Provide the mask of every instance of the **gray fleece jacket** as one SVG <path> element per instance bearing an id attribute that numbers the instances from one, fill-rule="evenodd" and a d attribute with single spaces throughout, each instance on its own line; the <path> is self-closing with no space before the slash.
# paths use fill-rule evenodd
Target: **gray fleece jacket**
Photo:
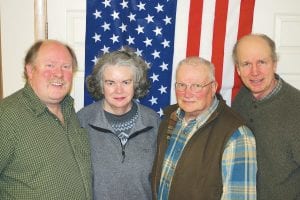
<path id="1" fill-rule="evenodd" d="M 130 200 L 148 200 L 152 199 L 151 195 L 150 176 L 153 161 L 155 154 L 157 133 L 160 120 L 159 116 L 152 110 L 138 103 L 138 112 L 139 116 L 129 135 L 128 141 L 123 149 L 119 139 L 113 132 L 112 128 L 106 119 L 102 105 L 103 104 L 102 100 L 97 102 L 85 107 L 78 112 L 78 116 L 82 127 L 86 128 L 89 133 L 89 138 L 91 146 L 91 154 L 93 170 L 93 191 L 94 199 L 100 200 L 119 200 L 123 199 Z"/>

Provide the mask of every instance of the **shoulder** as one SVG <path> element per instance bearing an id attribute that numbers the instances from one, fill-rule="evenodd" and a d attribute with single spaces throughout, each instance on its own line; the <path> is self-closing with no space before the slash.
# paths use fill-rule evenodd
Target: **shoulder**
<path id="1" fill-rule="evenodd" d="M 232 138 L 246 137 L 250 138 L 254 138 L 253 132 L 252 132 L 250 128 L 244 125 L 241 126 L 236 130 L 232 136 Z"/>
<path id="2" fill-rule="evenodd" d="M 251 98 L 251 96 L 252 96 L 250 91 L 244 86 L 242 86 L 237 94 L 234 98 L 232 102 L 232 104 L 233 108 L 236 104 L 239 104 L 243 102 L 245 98 L 246 99 Z"/>
<path id="3" fill-rule="evenodd" d="M 160 118 L 158 114 L 159 113 L 157 113 L 152 109 L 139 103 L 137 103 L 138 108 L 139 112 L 142 117 L 142 118 L 146 119 L 150 119 L 159 120 Z"/>
<path id="4" fill-rule="evenodd" d="M 24 108 L 24 105 L 23 107 L 21 101 L 22 95 L 22 90 L 20 90 L 16 92 L 0 101 L 0 115 L 1 117 L 5 115 L 5 116 L 9 115 L 13 115 L 15 112 L 19 112 L 20 111 L 20 107 Z"/>
<path id="5" fill-rule="evenodd" d="M 253 133 L 250 128 L 244 125 L 242 125 L 236 130 L 234 132 L 229 139 L 227 143 L 227 145 L 235 144 L 248 145 L 255 146 L 255 138 Z"/>
<path id="6" fill-rule="evenodd" d="M 87 116 L 91 116 L 95 115 L 95 113 L 99 112 L 101 108 L 101 101 L 96 101 L 98 102 L 95 102 L 91 104 L 84 107 L 77 112 L 77 116 L 81 119 L 82 118 L 86 118 Z"/>
<path id="7" fill-rule="evenodd" d="M 174 112 L 175 111 L 179 108 L 178 104 L 175 104 L 168 106 L 165 108 L 164 109 L 164 114 L 167 116 Z"/>
<path id="8" fill-rule="evenodd" d="M 283 80 L 283 88 L 282 86 L 283 92 L 289 93 L 288 94 L 293 96 L 291 97 L 300 98 L 300 90 L 299 90 L 290 84 Z"/>
<path id="9" fill-rule="evenodd" d="M 223 99 L 220 99 L 218 109 L 217 107 L 216 113 L 220 113 L 220 116 L 222 116 L 222 119 L 227 121 L 228 123 L 233 124 L 245 124 L 245 121 L 243 117 L 236 111 L 233 108 L 229 107 Z"/>
<path id="10" fill-rule="evenodd" d="M 264 102 L 265 107 L 268 108 L 272 107 L 272 111 L 274 111 L 287 114 L 291 116 L 293 112 L 294 113 L 298 115 L 299 115 L 300 109 L 300 91 L 296 88 L 290 84 L 283 80 L 282 81 L 282 86 L 279 91 L 279 92 L 275 94 L 269 99 L 265 101 Z"/>

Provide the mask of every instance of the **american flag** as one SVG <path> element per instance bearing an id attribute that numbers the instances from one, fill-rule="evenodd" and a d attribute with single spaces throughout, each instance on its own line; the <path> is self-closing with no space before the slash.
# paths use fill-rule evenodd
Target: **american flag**
<path id="1" fill-rule="evenodd" d="M 136 49 L 136 54 L 142 57 L 147 63 L 149 67 L 148 76 L 151 82 L 151 88 L 147 96 L 138 100 L 143 104 L 152 108 L 158 112 L 162 117 L 163 114 L 163 108 L 176 102 L 174 91 L 175 69 L 178 62 L 187 56 L 201 56 L 213 62 L 216 68 L 216 78 L 219 84 L 219 91 L 229 105 L 238 90 L 240 86 L 240 81 L 234 69 L 234 65 L 231 58 L 231 51 L 236 40 L 240 37 L 251 32 L 255 0 L 137 0 L 87 0 L 86 29 L 85 70 L 86 75 L 90 74 L 98 56 L 104 53 L 113 51 L 119 49 L 124 46 L 129 46 Z M 92 104 L 93 100 L 85 89 L 85 105 Z"/>

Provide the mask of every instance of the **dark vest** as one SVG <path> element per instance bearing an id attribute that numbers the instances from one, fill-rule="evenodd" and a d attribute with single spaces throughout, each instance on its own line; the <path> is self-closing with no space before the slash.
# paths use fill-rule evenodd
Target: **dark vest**
<path id="1" fill-rule="evenodd" d="M 224 100 L 221 100 L 216 110 L 202 127 L 194 133 L 194 134 L 186 145 L 179 160 L 173 177 L 169 195 L 169 200 L 180 200 L 187 199 L 191 200 L 195 199 L 200 200 L 204 200 L 221 199 L 222 191 L 223 186 L 222 181 L 222 177 L 221 164 L 223 151 L 228 140 L 235 130 L 239 127 L 244 124 L 241 118 L 225 104 Z M 177 104 L 169 107 L 170 114 L 168 116 L 162 123 L 159 130 L 158 145 L 158 149 L 153 168 L 152 179 L 152 185 L 154 193 L 154 199 L 156 199 L 161 175 L 162 165 L 169 138 L 176 123 L 176 114 Z"/>

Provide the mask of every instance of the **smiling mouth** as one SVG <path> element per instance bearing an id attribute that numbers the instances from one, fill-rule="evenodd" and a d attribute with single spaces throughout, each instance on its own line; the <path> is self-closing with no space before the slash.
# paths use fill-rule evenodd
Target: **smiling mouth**
<path id="1" fill-rule="evenodd" d="M 253 79 L 255 80 L 251 79 L 250 78 L 250 83 L 255 84 L 259 84 L 264 81 L 262 80 L 264 79 Z"/>
<path id="2" fill-rule="evenodd" d="M 58 86 L 62 86 L 64 84 L 60 83 L 52 83 L 52 85 Z"/>
<path id="3" fill-rule="evenodd" d="M 64 81 L 50 81 L 50 84 L 54 86 L 63 86 L 65 84 Z"/>

